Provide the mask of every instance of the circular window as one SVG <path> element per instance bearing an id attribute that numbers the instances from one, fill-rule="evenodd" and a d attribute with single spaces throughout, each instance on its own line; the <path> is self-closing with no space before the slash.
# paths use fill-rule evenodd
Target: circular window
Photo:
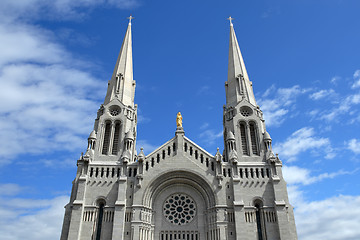
<path id="1" fill-rule="evenodd" d="M 110 115 L 115 116 L 117 116 L 121 111 L 120 107 L 116 106 L 111 106 L 109 109 L 109 111 Z"/>
<path id="2" fill-rule="evenodd" d="M 247 117 L 251 115 L 252 115 L 253 112 L 251 108 L 246 106 L 240 108 L 240 112 L 242 116 Z"/>
<path id="3" fill-rule="evenodd" d="M 189 196 L 185 194 L 181 193 L 179 194 L 174 194 L 167 198 L 167 199 L 164 204 L 163 209 L 163 213 L 166 219 L 170 222 L 176 225 L 184 225 L 192 221 L 194 217 L 196 214 L 196 206 L 194 200 Z"/>

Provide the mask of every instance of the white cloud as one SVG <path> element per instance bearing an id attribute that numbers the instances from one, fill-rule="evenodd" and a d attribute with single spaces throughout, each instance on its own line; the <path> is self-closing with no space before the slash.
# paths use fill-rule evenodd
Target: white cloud
<path id="1" fill-rule="evenodd" d="M 274 152 L 279 153 L 284 157 L 290 162 L 295 161 L 298 154 L 311 150 L 315 150 L 323 152 L 329 155 L 327 157 L 335 156 L 331 147 L 329 138 L 323 138 L 314 136 L 315 132 L 313 128 L 305 127 L 298 130 L 291 134 L 291 136 L 287 138 L 284 142 L 275 144 L 274 147 Z"/>
<path id="2" fill-rule="evenodd" d="M 332 95 L 336 92 L 332 89 L 327 89 L 329 90 L 321 90 L 316 92 L 309 95 L 310 98 L 314 100 L 318 100 Z"/>
<path id="3" fill-rule="evenodd" d="M 62 222 L 64 214 L 64 205 L 68 203 L 69 199 L 69 196 L 60 196 L 52 199 L 39 199 L 41 200 L 30 199 L 0 198 L 4 204 L 0 205 L 0 225 L 1 239 L 6 240 L 16 240 L 20 239 L 35 240 L 59 239 L 60 237 Z"/>
<path id="4" fill-rule="evenodd" d="M 205 129 L 207 130 L 202 130 L 204 131 L 200 133 L 199 136 L 201 138 L 202 142 L 206 142 L 204 143 L 208 146 L 214 145 L 217 139 L 223 137 L 223 131 L 216 132 L 214 129 Z"/>
<path id="5" fill-rule="evenodd" d="M 8 184 L 0 184 L 0 194 L 4 196 L 10 196 L 19 194 L 23 188 L 16 184 L 6 183 Z"/>
<path id="6" fill-rule="evenodd" d="M 346 144 L 348 149 L 352 151 L 356 154 L 360 154 L 360 140 L 356 139 L 353 139 L 349 140 Z"/>
<path id="7" fill-rule="evenodd" d="M 308 89 L 303 89 L 299 87 L 301 86 L 296 85 L 290 88 L 282 88 L 276 89 L 274 85 L 267 89 L 266 92 L 257 100 L 264 114 L 266 121 L 267 126 L 278 126 L 282 124 L 286 119 L 289 112 L 291 110 L 295 107 L 296 98 L 300 95 L 308 92 Z"/>
<path id="8" fill-rule="evenodd" d="M 319 201 L 303 202 L 297 205 L 295 209 L 295 215 L 298 234 L 299 239 L 304 240 L 322 239 L 333 240 L 355 240 L 360 239 L 360 229 L 358 225 L 360 221 L 360 196 L 347 196 L 339 195 L 341 196 L 336 196 L 323 200 Z"/>
<path id="9" fill-rule="evenodd" d="M 340 170 L 333 173 L 322 173 L 316 176 L 311 175 L 311 171 L 306 169 L 295 166 L 286 167 L 284 165 L 283 170 L 284 177 L 288 184 L 288 194 L 290 202 L 294 207 L 295 220 L 297 227 L 298 238 L 302 240 L 324 239 L 337 240 L 347 239 L 351 240 L 360 239 L 360 230 L 357 226 L 360 220 L 360 196 L 334 196 L 326 199 L 315 201 L 308 200 L 302 188 L 305 185 L 313 184 L 326 179 L 331 179 L 343 175 L 356 173 L 358 169 L 351 171 L 346 171 Z"/>
<path id="10" fill-rule="evenodd" d="M 0 143 L 0 156 L 2 156 L 2 162 L 15 157 L 19 154 L 32 153 L 41 153 L 56 150 L 73 150 L 84 146 L 84 141 L 91 130 L 90 127 L 92 124 L 98 103 L 94 98 L 99 98 L 104 89 L 104 84 L 84 71 L 65 66 L 61 64 L 42 65 L 32 64 L 18 64 L 14 65 L 0 66 L 0 80 L 2 84 L 0 91 Z"/>
<path id="11" fill-rule="evenodd" d="M 91 130 L 91 126 L 95 117 L 96 109 L 102 99 L 107 84 L 92 75 L 89 70 L 93 66 L 88 62 L 74 57 L 59 43 L 56 35 L 52 32 L 24 20 L 24 16 L 30 18 L 34 15 L 46 10 L 52 16 L 69 9 L 74 12 L 85 11 L 86 7 L 90 7 L 101 4 L 113 5 L 124 4 L 132 4 L 136 1 L 100 1 L 84 0 L 78 1 L 58 0 L 51 2 L 43 0 L 31 0 L 29 1 L 1 1 L 0 6 L 0 49 L 2 53 L 0 57 L 0 80 L 2 84 L 0 92 L 0 164 L 8 163 L 20 154 L 33 153 L 31 154 L 44 153 L 55 150 L 76 150 L 86 146 L 84 141 Z M 56 17 L 67 17 L 60 14 Z M 46 18 L 46 14 L 40 17 Z"/>
<path id="12" fill-rule="evenodd" d="M 330 173 L 322 173 L 316 176 L 312 176 L 310 170 L 305 168 L 301 168 L 296 166 L 288 166 L 284 165 L 283 168 L 283 172 L 284 178 L 289 185 L 299 184 L 302 185 L 307 185 L 315 183 L 321 181 L 325 179 L 331 179 L 341 175 L 346 175 L 353 174 L 359 170 L 357 169 L 356 169 L 352 171 L 348 171 L 340 170 L 336 172 Z"/>

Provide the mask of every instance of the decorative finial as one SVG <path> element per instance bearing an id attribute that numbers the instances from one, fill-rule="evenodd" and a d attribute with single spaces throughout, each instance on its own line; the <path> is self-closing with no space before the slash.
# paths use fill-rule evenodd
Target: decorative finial
<path id="1" fill-rule="evenodd" d="M 233 26 L 232 20 L 234 19 L 234 17 L 233 19 L 230 15 L 229 18 L 227 18 L 230 22 L 230 26 Z"/>
<path id="2" fill-rule="evenodd" d="M 182 120 L 183 118 L 180 112 L 178 112 L 177 115 L 176 121 L 177 127 L 178 127 L 182 128 Z"/>
<path id="3" fill-rule="evenodd" d="M 135 18 L 134 17 L 133 18 L 131 14 L 130 17 L 126 18 L 129 19 L 129 25 L 131 25 L 131 20 Z"/>

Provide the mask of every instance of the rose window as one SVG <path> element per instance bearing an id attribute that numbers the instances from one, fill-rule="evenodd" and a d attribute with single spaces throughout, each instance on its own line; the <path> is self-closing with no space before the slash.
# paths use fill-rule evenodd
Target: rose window
<path id="1" fill-rule="evenodd" d="M 242 116 L 247 117 L 251 115 L 252 115 L 252 109 L 246 106 L 240 108 L 240 112 Z"/>
<path id="2" fill-rule="evenodd" d="M 196 214 L 196 205 L 193 199 L 189 196 L 185 194 L 181 193 L 182 194 L 174 194 L 167 198 L 167 199 L 164 204 L 163 208 L 163 212 L 166 219 L 170 222 L 176 225 L 184 225 L 192 221 L 194 217 Z"/>
<path id="3" fill-rule="evenodd" d="M 111 106 L 109 110 L 110 115 L 115 116 L 119 115 L 119 114 L 121 111 L 121 109 L 117 106 Z"/>

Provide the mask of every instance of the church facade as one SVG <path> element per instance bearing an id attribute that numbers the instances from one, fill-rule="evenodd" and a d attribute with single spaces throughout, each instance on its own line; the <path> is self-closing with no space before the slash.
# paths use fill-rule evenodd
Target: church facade
<path id="1" fill-rule="evenodd" d="M 69 203 L 65 206 L 65 214 L 61 236 L 61 240 L 214 240 L 293 240 L 297 238 L 293 209 L 288 200 L 287 187 L 282 175 L 282 163 L 272 151 L 272 139 L 266 130 L 262 112 L 256 102 L 253 91 L 230 17 L 230 36 L 228 78 L 225 83 L 226 101 L 223 111 L 224 139 L 224 152 L 212 155 L 185 136 L 180 112 L 177 117 L 177 126 L 174 137 L 148 155 L 144 154 L 143 149 L 136 153 L 137 107 L 134 103 L 135 83 L 133 79 L 131 21 L 131 17 L 126 33 L 108 88 L 105 100 L 98 111 L 93 130 L 88 139 L 87 151 L 77 162 L 77 172 L 73 185 Z"/>

